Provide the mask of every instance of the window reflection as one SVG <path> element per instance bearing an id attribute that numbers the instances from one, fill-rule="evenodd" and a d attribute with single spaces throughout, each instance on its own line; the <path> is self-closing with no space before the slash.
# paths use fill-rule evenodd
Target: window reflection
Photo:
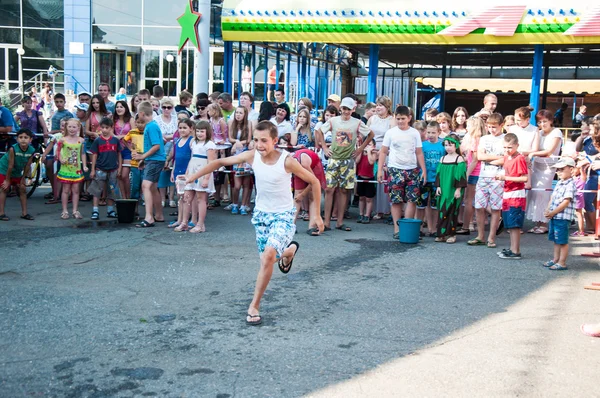
<path id="1" fill-rule="evenodd" d="M 144 45 L 155 45 L 174 46 L 178 45 L 181 33 L 181 28 L 167 28 L 145 27 L 144 30 Z"/>
<path id="2" fill-rule="evenodd" d="M 5 26 L 20 26 L 20 2 L 18 1 L 1 1 L 2 11 L 2 17 L 1 24 Z"/>
<path id="3" fill-rule="evenodd" d="M 143 56 L 145 68 L 145 74 L 146 78 L 158 78 L 160 70 L 159 69 L 159 63 L 160 51 L 156 50 L 148 50 L 144 52 Z"/>
<path id="4" fill-rule="evenodd" d="M 179 17 L 183 14 L 187 1 L 176 1 L 170 2 L 164 1 L 158 2 L 145 0 L 144 5 L 144 25 L 167 26 L 179 26 L 177 19 Z"/>
<path id="5" fill-rule="evenodd" d="M 9 28 L 0 28 L 0 43 L 15 44 L 19 44 L 20 42 L 20 31 L 19 29 Z"/>
<path id="6" fill-rule="evenodd" d="M 60 28 L 64 28 L 64 0 L 48 1 L 42 3 L 35 0 L 22 0 L 23 14 L 23 26 L 28 27 Z"/>
<path id="7" fill-rule="evenodd" d="M 53 58 L 64 58 L 64 35 L 62 30 L 44 30 L 24 29 L 24 48 L 26 56 L 30 57 Z"/>
<path id="8" fill-rule="evenodd" d="M 102 43 L 120 45 L 140 45 L 141 41 L 141 27 L 129 27 L 107 26 L 100 26 L 94 25 L 92 28 L 92 33 L 93 43 Z"/>
<path id="9" fill-rule="evenodd" d="M 141 14 L 142 0 L 129 0 L 125 1 L 121 0 L 92 0 L 92 14 L 94 19 L 94 23 L 99 24 L 135 25 L 141 25 Z"/>

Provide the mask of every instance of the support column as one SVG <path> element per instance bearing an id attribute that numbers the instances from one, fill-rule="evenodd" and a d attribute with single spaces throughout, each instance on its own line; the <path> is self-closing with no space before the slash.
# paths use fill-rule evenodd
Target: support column
<path id="1" fill-rule="evenodd" d="M 290 79 L 291 63 L 292 57 L 291 53 L 288 53 L 287 56 L 286 72 L 284 80 L 285 100 L 287 102 L 289 102 L 289 87 Z"/>
<path id="2" fill-rule="evenodd" d="M 534 45 L 534 54 L 532 74 L 532 81 L 530 97 L 530 104 L 533 109 L 533 116 L 539 111 L 540 87 L 543 69 L 544 47 L 543 45 Z"/>
<path id="3" fill-rule="evenodd" d="M 306 87 L 307 65 L 307 58 L 305 54 L 303 53 L 301 57 L 301 71 L 299 81 L 298 97 L 297 101 L 298 100 L 303 97 L 306 97 Z"/>
<path id="4" fill-rule="evenodd" d="M 314 104 L 313 104 L 315 108 L 318 108 L 320 97 L 319 99 L 320 87 L 320 79 L 319 81 L 320 75 L 320 64 L 321 64 L 320 60 L 318 61 L 317 62 L 317 67 L 315 75 L 315 93 Z"/>
<path id="5" fill-rule="evenodd" d="M 211 12 L 211 5 L 210 0 L 200 0 L 198 3 L 198 8 L 196 11 L 202 14 L 198 27 L 198 31 L 200 50 L 194 48 L 194 93 L 196 94 L 202 92 L 209 93 L 213 91 L 212 88 L 207 87 L 209 83 L 210 53 L 210 34 Z"/>
<path id="6" fill-rule="evenodd" d="M 375 102 L 377 94 L 377 80 L 378 74 L 379 52 L 380 48 L 378 44 L 371 44 L 369 52 L 369 60 L 368 81 L 367 98 L 367 102 Z"/>
<path id="7" fill-rule="evenodd" d="M 224 41 L 224 87 L 223 91 L 228 93 L 233 94 L 232 86 L 233 70 L 233 42 L 228 41 Z"/>
<path id="8" fill-rule="evenodd" d="M 445 110 L 446 85 L 446 81 L 447 69 L 445 62 L 442 68 L 442 74 L 441 91 L 440 95 L 439 108 L 440 112 L 444 112 Z"/>
<path id="9" fill-rule="evenodd" d="M 255 83 L 256 63 L 256 46 L 252 44 L 251 49 L 251 58 L 252 56 L 251 63 L 251 74 L 252 74 L 251 91 L 252 95 L 255 96 Z"/>
<path id="10" fill-rule="evenodd" d="M 264 46 L 263 50 L 264 62 L 264 83 L 265 81 L 264 90 L 264 101 L 270 100 L 267 96 L 268 90 L 268 74 L 269 70 L 268 55 L 268 48 Z"/>
<path id="11" fill-rule="evenodd" d="M 242 72 L 244 68 L 243 65 L 242 58 L 243 60 L 242 51 L 242 42 L 238 42 L 238 91 L 237 89 L 238 95 L 238 101 L 241 96 L 242 91 L 243 93 L 242 76 Z"/>

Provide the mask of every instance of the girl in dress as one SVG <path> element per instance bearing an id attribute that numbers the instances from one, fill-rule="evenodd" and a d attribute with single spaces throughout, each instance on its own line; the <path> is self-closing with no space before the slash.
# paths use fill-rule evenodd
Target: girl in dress
<path id="1" fill-rule="evenodd" d="M 378 151 L 381 147 L 385 133 L 396 125 L 392 110 L 392 100 L 386 96 L 380 96 L 376 101 L 375 113 L 367 122 L 367 124 L 374 133 L 374 141 Z M 391 211 L 390 206 L 389 195 L 385 192 L 386 184 L 377 184 L 374 210 L 376 215 L 372 218 L 376 220 L 382 218 L 384 214 L 389 214 Z"/>
<path id="2" fill-rule="evenodd" d="M 121 174 L 118 179 L 119 190 L 122 199 L 129 199 L 131 190 L 130 180 L 131 158 L 131 152 L 127 146 L 125 146 L 122 140 L 128 133 L 132 129 L 131 124 L 131 114 L 126 101 L 121 100 L 116 102 L 115 107 L 115 111 L 113 115 L 114 125 L 114 136 L 122 142 L 122 167 Z"/>
<path id="3" fill-rule="evenodd" d="M 454 132 L 462 139 L 467 132 L 467 128 L 466 124 L 469 117 L 468 111 L 464 107 L 458 106 L 453 113 L 451 127 Z"/>
<path id="4" fill-rule="evenodd" d="M 80 184 L 84 178 L 83 173 L 88 171 L 86 164 L 86 154 L 83 150 L 84 139 L 80 135 L 82 127 L 80 122 L 75 119 L 69 119 L 65 124 L 63 136 L 58 142 L 57 151 L 58 155 L 57 160 L 61 166 L 57 176 L 58 180 L 62 183 L 62 210 L 61 219 L 69 219 L 68 204 L 69 197 L 72 195 L 73 217 L 77 219 L 82 219 L 82 214 L 78 211 Z M 80 166 L 83 164 L 83 172 Z"/>
<path id="5" fill-rule="evenodd" d="M 85 149 L 91 148 L 91 145 L 100 133 L 100 121 L 105 117 L 112 117 L 112 115 L 106 108 L 104 100 L 100 95 L 97 94 L 92 97 L 90 106 L 88 112 L 87 123 L 85 123 L 85 134 L 89 147 Z"/>
<path id="6" fill-rule="evenodd" d="M 158 124 L 163 136 L 165 154 L 170 154 L 173 146 L 173 142 L 177 128 L 177 118 L 173 111 L 174 107 L 174 103 L 169 98 L 161 100 L 160 105 L 163 113 L 154 117 L 154 121 Z M 161 199 L 164 207 L 164 201 L 167 196 L 167 192 L 168 190 L 169 203 L 169 207 L 174 208 L 176 207 L 176 203 L 174 200 L 174 184 L 170 181 L 171 174 L 170 165 L 165 163 L 165 170 L 161 173 L 158 184 Z"/>
<path id="7" fill-rule="evenodd" d="M 300 149 L 310 147 L 314 147 L 314 137 L 313 133 L 314 131 L 311 127 L 310 118 L 311 116 L 308 109 L 304 108 L 299 111 L 296 118 L 296 125 L 295 130 L 291 133 L 290 138 L 290 144 L 293 146 L 299 146 Z"/>
<path id="8" fill-rule="evenodd" d="M 436 195 L 438 196 L 437 205 L 438 212 L 437 233 L 436 242 L 456 243 L 456 230 L 458 222 L 458 216 L 465 188 L 467 185 L 466 170 L 467 172 L 467 164 L 461 154 L 459 137 L 454 134 L 450 134 L 444 140 L 444 147 L 447 154 L 443 156 L 438 164 L 436 176 Z"/>
<path id="9" fill-rule="evenodd" d="M 195 135 L 196 123 L 192 120 L 187 118 L 179 122 L 178 127 L 178 131 L 180 136 L 175 143 L 173 149 L 174 153 L 173 154 L 174 161 L 171 176 L 171 181 L 177 185 L 179 179 L 185 178 L 185 174 L 188 168 L 192 155 L 192 143 L 194 139 L 191 134 Z M 184 202 L 183 195 L 179 195 L 178 206 L 178 217 L 177 221 L 171 222 L 168 226 L 171 228 L 175 228 L 182 224 L 184 213 Z M 195 196 L 192 202 L 192 225 L 196 220 L 197 216 L 197 212 L 194 208 L 196 203 Z M 194 226 L 189 224 L 188 224 L 188 226 Z"/>
<path id="10" fill-rule="evenodd" d="M 221 107 L 216 102 L 213 104 L 207 104 L 206 111 L 212 130 L 213 141 L 216 145 L 223 146 L 229 146 L 228 125 L 224 119 Z M 227 179 L 227 173 L 217 171 L 214 173 L 215 181 L 215 189 L 214 200 L 209 207 L 220 207 L 221 198 L 228 199 L 228 185 L 234 185 L 234 173 L 229 174 L 229 179 Z M 217 158 L 224 158 L 230 156 L 231 152 L 231 148 L 226 148 L 217 150 Z M 230 211 L 232 207 L 232 203 L 224 208 L 224 210 Z M 228 170 L 231 171 L 230 167 Z"/>
<path id="11" fill-rule="evenodd" d="M 195 176 L 200 169 L 216 159 L 216 154 L 215 145 L 212 139 L 212 128 L 209 122 L 201 121 L 196 125 L 195 138 L 191 143 L 192 158 L 189 163 L 186 173 L 187 182 L 185 189 L 182 223 L 173 231 L 180 232 L 188 230 L 188 220 L 193 199 L 195 198 L 198 206 L 198 219 L 195 227 L 189 231 L 195 233 L 205 232 L 205 220 L 207 209 L 208 195 L 215 192 L 214 180 L 211 172 L 204 175 Z"/>
<path id="12" fill-rule="evenodd" d="M 467 186 L 465 191 L 464 204 L 463 227 L 456 231 L 456 234 L 463 235 L 468 235 L 476 230 L 472 221 L 474 211 L 473 202 L 480 171 L 480 162 L 477 158 L 478 145 L 481 137 L 487 134 L 487 129 L 482 119 L 473 115 L 467 121 L 467 133 L 464 137 L 461 144 L 461 153 L 466 154 L 467 168 Z"/>
<path id="13" fill-rule="evenodd" d="M 552 182 L 556 171 L 550 167 L 558 161 L 554 157 L 559 155 L 563 137 L 561 131 L 553 126 L 554 120 L 554 116 L 552 112 L 547 110 L 540 110 L 536 116 L 539 129 L 539 149 L 529 153 L 528 157 L 532 164 L 531 181 L 531 187 L 547 190 L 552 189 Z M 547 221 L 544 212 L 548 205 L 552 192 L 550 191 L 530 191 L 527 203 L 526 218 L 537 224 L 527 232 L 538 234 L 544 234 L 548 232 Z"/>
<path id="14" fill-rule="evenodd" d="M 247 215 L 250 209 L 249 205 L 250 201 L 252 177 L 249 173 L 251 169 L 247 164 L 243 163 L 233 167 L 235 172 L 234 186 L 232 189 L 231 198 L 232 202 L 231 213 L 236 214 Z M 232 145 L 231 152 L 234 156 L 248 150 L 248 146 L 252 137 L 247 109 L 243 107 L 237 107 L 235 111 L 233 120 L 229 123 L 229 140 Z M 238 207 L 239 193 L 243 186 L 242 204 Z"/>

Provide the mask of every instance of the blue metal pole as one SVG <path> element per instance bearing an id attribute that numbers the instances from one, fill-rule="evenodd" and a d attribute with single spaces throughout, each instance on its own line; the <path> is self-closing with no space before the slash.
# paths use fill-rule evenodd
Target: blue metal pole
<path id="1" fill-rule="evenodd" d="M 290 77 L 291 63 L 292 57 L 291 53 L 288 53 L 287 58 L 286 72 L 285 79 L 285 101 L 289 103 L 289 87 Z"/>
<path id="2" fill-rule="evenodd" d="M 256 63 L 256 46 L 252 44 L 251 49 L 251 58 L 252 56 L 251 63 L 251 71 L 252 77 L 251 75 L 252 80 L 251 85 L 251 92 L 254 97 L 255 93 L 255 83 Z"/>
<path id="3" fill-rule="evenodd" d="M 307 56 L 306 58 L 307 60 L 307 64 L 305 77 L 306 85 L 307 85 L 306 90 L 306 95 L 310 100 L 311 78 L 311 73 L 312 59 Z M 307 55 L 308 53 L 308 48 L 307 50 Z"/>
<path id="4" fill-rule="evenodd" d="M 224 41 L 224 92 L 233 93 L 232 89 L 233 67 L 233 42 L 228 41 Z"/>
<path id="5" fill-rule="evenodd" d="M 321 64 L 320 60 L 318 61 L 317 62 L 317 67 L 315 77 L 315 95 L 314 108 L 318 108 L 319 103 L 320 85 L 320 72 Z"/>
<path id="6" fill-rule="evenodd" d="M 384 96 L 385 94 L 385 80 L 386 70 L 385 67 L 382 71 L 382 83 L 381 92 L 381 96 Z"/>
<path id="7" fill-rule="evenodd" d="M 534 55 L 532 75 L 532 81 L 530 97 L 530 105 L 532 106 L 534 115 L 538 113 L 540 94 L 540 87 L 543 69 L 544 45 L 534 45 Z"/>
<path id="8" fill-rule="evenodd" d="M 301 66 L 301 58 L 302 57 L 298 56 L 296 61 L 297 63 L 297 71 L 296 97 L 294 100 L 295 103 L 297 103 L 300 97 L 299 96 L 300 92 L 300 88 Z"/>
<path id="9" fill-rule="evenodd" d="M 269 70 L 268 59 L 268 48 L 264 46 L 263 50 L 264 62 L 264 80 L 265 84 L 264 89 L 264 100 L 267 101 L 268 99 L 267 95 L 268 89 L 268 74 Z"/>
<path id="10" fill-rule="evenodd" d="M 243 65 L 242 60 L 243 56 L 242 49 L 242 43 L 238 41 L 238 101 L 241 96 L 242 91 L 243 93 L 242 81 L 242 77 Z"/>
<path id="11" fill-rule="evenodd" d="M 305 54 L 302 54 L 301 66 L 301 70 L 299 88 L 299 95 L 298 99 L 299 99 L 306 96 L 307 63 L 307 58 Z"/>
<path id="12" fill-rule="evenodd" d="M 276 52 L 276 88 L 279 88 L 279 84 L 280 68 L 280 52 L 278 49 Z"/>
<path id="13" fill-rule="evenodd" d="M 369 52 L 369 62 L 368 79 L 367 102 L 375 102 L 377 93 L 377 80 L 378 74 L 379 52 L 380 48 L 378 44 L 371 44 Z"/>
<path id="14" fill-rule="evenodd" d="M 322 101 L 323 107 L 324 109 L 327 103 L 327 98 L 329 94 L 329 65 L 327 62 L 325 65 L 325 76 L 324 76 L 326 84 L 325 89 L 323 92 Z M 326 58 L 329 59 L 329 56 Z"/>

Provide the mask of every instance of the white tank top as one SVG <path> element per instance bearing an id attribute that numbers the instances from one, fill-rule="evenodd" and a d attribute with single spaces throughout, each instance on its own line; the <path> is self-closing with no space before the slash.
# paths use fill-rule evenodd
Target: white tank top
<path id="1" fill-rule="evenodd" d="M 289 153 L 283 149 L 278 160 L 274 165 L 268 165 L 263 162 L 260 153 L 256 150 L 252 167 L 254 172 L 256 188 L 257 193 L 255 203 L 255 209 L 264 212 L 273 213 L 277 213 L 289 211 L 294 208 L 294 202 L 291 189 L 291 173 L 286 172 L 285 167 L 285 161 Z"/>

